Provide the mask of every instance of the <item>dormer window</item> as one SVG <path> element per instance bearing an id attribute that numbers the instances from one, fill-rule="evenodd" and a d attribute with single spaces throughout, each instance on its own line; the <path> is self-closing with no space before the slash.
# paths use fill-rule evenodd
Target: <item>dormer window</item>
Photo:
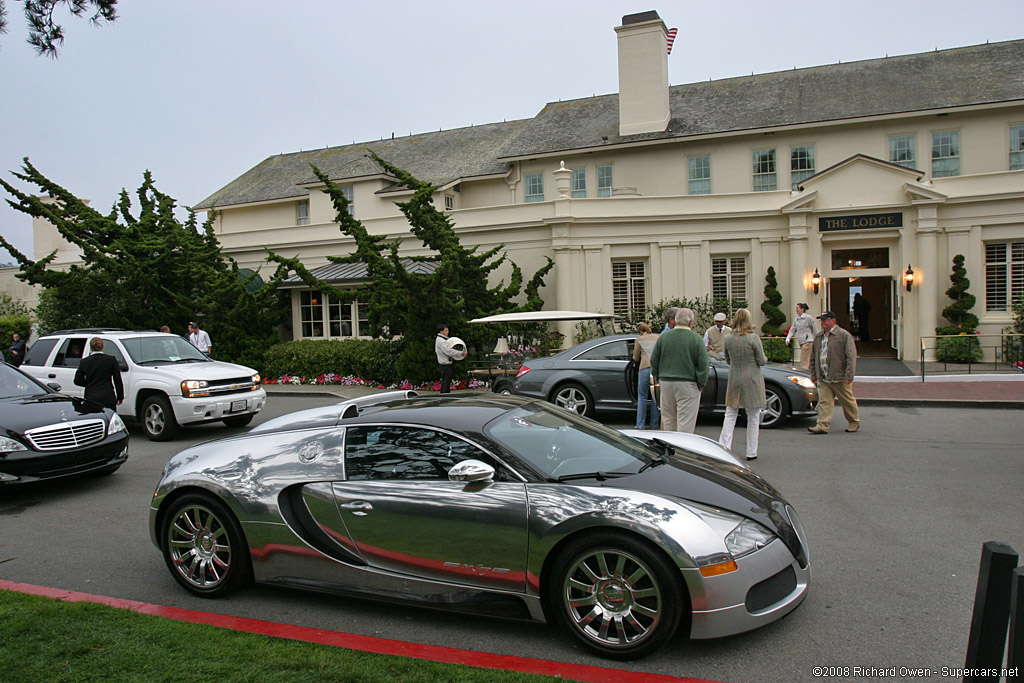
<path id="1" fill-rule="evenodd" d="M 305 200 L 302 200 L 296 203 L 296 225 L 309 225 L 309 199 Z"/>
<path id="2" fill-rule="evenodd" d="M 451 195 L 446 194 L 444 197 L 444 206 L 446 211 L 450 211 L 454 210 L 455 206 L 454 197 Z"/>

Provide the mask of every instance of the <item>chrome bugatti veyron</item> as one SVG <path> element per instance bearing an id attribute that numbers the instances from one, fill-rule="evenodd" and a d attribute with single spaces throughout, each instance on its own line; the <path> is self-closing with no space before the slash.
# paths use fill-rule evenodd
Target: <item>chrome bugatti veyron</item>
<path id="1" fill-rule="evenodd" d="M 608 658 L 642 657 L 665 644 L 681 626 L 691 638 L 710 638 L 743 632 L 774 621 L 795 609 L 806 596 L 810 575 L 807 541 L 795 511 L 772 486 L 711 441 L 695 435 L 664 432 L 619 432 L 540 400 L 492 394 L 418 397 L 412 392 L 391 392 L 282 416 L 241 435 L 194 446 L 176 455 L 167 465 L 152 499 L 150 534 L 177 583 L 198 596 L 218 597 L 254 581 L 352 596 L 556 622 L 581 643 Z"/>

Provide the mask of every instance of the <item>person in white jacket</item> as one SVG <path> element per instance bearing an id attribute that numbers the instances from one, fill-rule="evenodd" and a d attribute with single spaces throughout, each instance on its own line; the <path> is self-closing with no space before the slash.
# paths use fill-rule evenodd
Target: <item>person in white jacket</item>
<path id="1" fill-rule="evenodd" d="M 800 365 L 806 369 L 810 369 L 813 340 L 817 333 L 815 319 L 807 313 L 809 307 L 807 303 L 797 303 L 796 308 L 796 317 L 790 327 L 786 337 L 787 347 L 794 336 L 800 347 Z"/>

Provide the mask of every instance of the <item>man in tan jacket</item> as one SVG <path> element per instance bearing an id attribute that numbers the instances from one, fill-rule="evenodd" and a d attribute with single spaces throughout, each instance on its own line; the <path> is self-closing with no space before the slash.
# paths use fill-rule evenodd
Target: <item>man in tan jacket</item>
<path id="1" fill-rule="evenodd" d="M 810 370 L 811 378 L 816 382 L 818 391 L 817 424 L 807 429 L 814 434 L 826 434 L 829 430 L 836 400 L 841 405 L 848 424 L 846 432 L 857 432 L 860 427 L 857 403 L 852 391 L 852 384 L 855 376 L 857 353 L 855 341 L 849 332 L 839 327 L 834 312 L 828 311 L 817 317 L 821 320 L 821 331 L 814 337 Z"/>

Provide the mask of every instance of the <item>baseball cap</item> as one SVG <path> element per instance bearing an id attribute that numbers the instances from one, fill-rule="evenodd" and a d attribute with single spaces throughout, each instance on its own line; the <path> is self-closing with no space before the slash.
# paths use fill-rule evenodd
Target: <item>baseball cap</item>
<path id="1" fill-rule="evenodd" d="M 720 313 L 716 313 L 714 317 L 714 321 L 718 322 L 720 321 L 724 321 L 728 318 L 727 317 L 725 313 L 719 312 Z"/>
<path id="2" fill-rule="evenodd" d="M 828 319 L 836 319 L 836 315 L 831 311 L 827 311 L 816 317 L 821 320 Z"/>

